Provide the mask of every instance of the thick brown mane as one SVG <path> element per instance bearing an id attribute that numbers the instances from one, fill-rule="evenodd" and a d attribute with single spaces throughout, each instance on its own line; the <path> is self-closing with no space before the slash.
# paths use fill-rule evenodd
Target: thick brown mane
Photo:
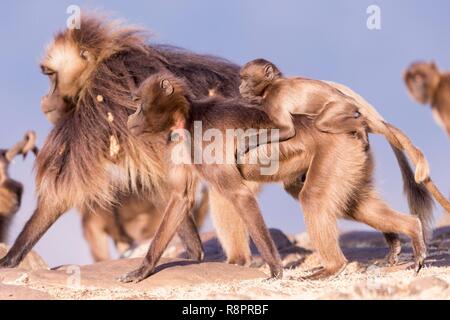
<path id="1" fill-rule="evenodd" d="M 108 22 L 91 15 L 83 15 L 80 29 L 66 30 L 56 36 L 53 47 L 62 46 L 63 55 L 66 48 L 74 48 L 73 53 L 87 51 L 93 62 L 83 74 L 82 85 L 79 93 L 67 101 L 74 106 L 66 117 L 56 125 L 47 138 L 37 160 L 37 191 L 40 198 L 58 203 L 61 208 L 97 205 L 103 206 L 113 202 L 117 190 L 133 191 L 143 188 L 152 192 L 162 193 L 164 172 L 161 161 L 150 142 L 130 135 L 126 124 L 128 116 L 137 108 L 131 97 L 134 90 L 150 75 L 160 71 L 171 71 L 177 75 L 181 74 L 196 96 L 207 96 L 209 88 L 224 96 L 230 96 L 238 93 L 238 66 L 219 58 L 198 55 L 170 46 L 151 46 L 146 43 L 147 39 L 145 34 L 141 29 L 127 26 L 115 21 Z M 53 50 L 49 49 L 46 59 L 50 58 Z"/>

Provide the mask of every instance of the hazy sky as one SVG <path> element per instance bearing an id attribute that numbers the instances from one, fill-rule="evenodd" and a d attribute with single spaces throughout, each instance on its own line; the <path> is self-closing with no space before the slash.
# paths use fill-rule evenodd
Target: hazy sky
<path id="1" fill-rule="evenodd" d="M 2 42 L 0 53 L 0 99 L 1 103 L 0 134 L 0 147 L 9 147 L 29 129 L 37 130 L 40 145 L 51 128 L 40 111 L 39 100 L 48 88 L 48 81 L 40 74 L 38 63 L 44 48 L 57 30 L 64 28 L 67 17 L 66 8 L 73 3 L 85 8 L 106 10 L 115 16 L 150 29 L 154 35 L 154 41 L 173 44 L 199 52 L 219 55 L 240 64 L 258 57 L 264 57 L 273 61 L 287 74 L 337 81 L 348 85 L 374 104 L 384 117 L 407 133 L 424 152 L 431 164 L 432 176 L 445 194 L 450 190 L 450 174 L 448 168 L 450 157 L 449 141 L 443 131 L 434 124 L 429 108 L 420 106 L 410 100 L 402 82 L 402 72 L 410 62 L 420 59 L 434 59 L 442 69 L 450 70 L 450 1 L 366 1 L 362 0 L 334 1 L 284 1 L 238 0 L 216 1 L 198 0 L 146 1 L 26 1 L 8 0 L 1 3 L 0 14 L 0 38 Z M 57 222 L 38 244 L 35 249 L 52 265 L 90 262 L 90 256 L 81 232 L 79 214 L 71 212 Z M 402 192 L 401 176 L 391 150 L 383 139 L 371 136 L 371 140 L 376 162 L 376 182 L 383 197 L 395 208 L 407 212 L 407 207 Z M 260 198 L 262 210 L 269 226 L 280 228 L 291 234 L 305 229 L 298 204 L 283 192 L 279 186 L 266 186 Z M 11 176 L 24 183 L 26 188 L 22 207 L 15 219 L 10 235 L 11 244 L 35 207 L 33 163 L 33 156 L 24 161 L 18 159 L 11 167 Z M 366 27 L 367 7 L 376 3 L 381 9 L 381 30 L 371 31 Z M 360 225 L 345 223 L 341 229 L 355 228 Z"/>

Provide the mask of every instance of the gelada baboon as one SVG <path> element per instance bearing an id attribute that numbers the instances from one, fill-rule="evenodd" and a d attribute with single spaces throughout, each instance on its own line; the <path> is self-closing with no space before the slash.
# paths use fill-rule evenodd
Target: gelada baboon
<path id="1" fill-rule="evenodd" d="M 269 116 L 275 124 L 275 128 L 280 129 L 279 140 L 283 141 L 292 138 L 295 134 L 292 119 L 292 114 L 304 114 L 317 115 L 315 125 L 321 131 L 332 133 L 355 133 L 366 144 L 368 143 L 366 129 L 370 132 L 381 134 L 387 138 L 394 150 L 400 164 L 404 161 L 399 150 L 404 150 L 411 156 L 416 167 L 415 178 L 416 183 L 423 183 L 442 205 L 448 209 L 448 203 L 429 178 L 429 168 L 428 163 L 420 150 L 398 129 L 387 123 L 369 103 L 345 86 L 334 83 L 297 77 L 293 78 L 286 78 L 274 64 L 264 59 L 257 59 L 248 63 L 241 69 L 240 74 L 241 81 L 240 92 L 244 98 L 261 103 L 263 109 Z M 432 227 L 431 222 L 432 212 L 427 205 L 418 205 L 410 206 L 420 208 L 417 212 L 422 222 L 426 238 L 430 238 Z M 257 142 L 254 146 L 270 142 L 270 137 L 262 139 L 257 134 L 256 138 Z M 420 200 L 414 202 L 420 204 Z"/>
<path id="2" fill-rule="evenodd" d="M 152 76 L 143 83 L 138 92 L 141 104 L 136 113 L 129 118 L 128 126 L 135 135 L 151 140 L 160 135 L 166 143 L 165 154 L 166 162 L 172 164 L 168 180 L 174 190 L 168 203 L 163 219 L 141 267 L 119 278 L 124 282 L 134 282 L 142 280 L 152 274 L 163 251 L 192 206 L 192 187 L 195 174 L 206 180 L 213 190 L 217 190 L 227 197 L 245 222 L 250 234 L 262 256 L 270 268 L 271 277 L 282 277 L 280 258 L 261 216 L 255 196 L 244 184 L 244 179 L 262 182 L 274 182 L 287 180 L 306 174 L 304 185 L 297 196 L 302 206 L 310 238 L 322 258 L 323 269 L 313 274 L 311 278 L 325 277 L 339 273 L 347 264 L 338 242 L 337 218 L 350 218 L 367 224 L 385 233 L 404 234 L 411 238 L 415 254 L 415 268 L 418 273 L 427 254 L 420 220 L 412 216 L 401 214 L 393 210 L 377 195 L 372 182 L 372 157 L 362 141 L 347 134 L 325 134 L 315 128 L 313 116 L 292 115 L 296 133 L 294 137 L 279 144 L 279 169 L 271 175 L 262 175 L 261 166 L 246 161 L 238 165 L 234 162 L 216 163 L 194 160 L 195 155 L 209 144 L 207 139 L 196 139 L 194 122 L 202 122 L 202 130 L 214 129 L 221 131 L 225 138 L 227 129 L 241 130 L 270 128 L 274 126 L 265 112 L 253 108 L 242 100 L 217 98 L 196 100 L 183 80 L 167 73 L 161 73 Z M 215 152 L 223 152 L 223 159 L 233 159 L 238 147 L 227 140 Z M 177 139 L 169 138 L 175 130 Z M 187 151 L 181 153 L 180 145 Z"/>
<path id="3" fill-rule="evenodd" d="M 155 204 L 147 198 L 137 194 L 126 195 L 122 193 L 118 193 L 116 202 L 119 204 L 104 208 L 97 207 L 94 212 L 89 211 L 81 212 L 83 233 L 84 237 L 88 243 L 94 261 L 102 261 L 111 259 L 109 247 L 109 238 L 112 239 L 119 254 L 122 255 L 129 249 L 153 237 L 162 218 L 163 208 L 157 208 Z M 57 96 L 43 99 L 41 107 L 48 120 L 55 125 L 68 114 L 68 110 L 62 98 Z M 202 189 L 199 201 L 197 201 L 193 211 L 193 216 L 198 228 L 202 226 L 208 211 L 208 194 L 206 189 Z"/>
<path id="4" fill-rule="evenodd" d="M 51 80 L 51 91 L 43 98 L 42 105 L 56 99 L 68 111 L 50 132 L 37 158 L 36 169 L 37 173 L 36 184 L 38 199 L 37 208 L 6 256 L 0 260 L 0 267 L 15 267 L 20 262 L 47 230 L 64 212 L 73 207 L 82 212 L 115 205 L 117 192 L 137 194 L 147 197 L 158 207 L 163 207 L 171 191 L 166 181 L 166 165 L 160 156 L 165 145 L 162 140 L 148 141 L 130 135 L 126 125 L 127 117 L 137 109 L 130 92 L 146 78 L 157 71 L 168 70 L 186 79 L 197 97 L 207 96 L 211 89 L 224 96 L 238 95 L 238 67 L 224 60 L 210 56 L 198 55 L 168 46 L 149 46 L 141 31 L 114 22 L 106 22 L 82 13 L 81 29 L 68 29 L 56 35 L 49 47 L 41 65 L 42 70 Z M 190 215 L 179 231 L 184 243 L 190 246 L 191 256 L 199 259 L 203 256 L 200 239 Z M 240 247 L 228 257 L 237 261 L 242 256 L 251 256 L 245 239 L 231 243 Z M 212 210 L 230 212 L 225 201 L 218 206 L 211 204 Z M 245 229 L 233 218 L 235 230 L 241 230 L 241 234 L 246 235 Z M 210 194 L 212 199 L 223 199 L 221 194 Z M 225 219 L 219 221 L 229 225 L 229 221 Z"/>
<path id="5" fill-rule="evenodd" d="M 12 148 L 0 150 L 0 242 L 5 242 L 7 236 L 8 228 L 14 215 L 20 208 L 23 191 L 23 186 L 21 183 L 10 178 L 8 171 L 10 162 L 18 155 L 22 154 L 24 158 L 30 150 L 31 151 L 36 154 L 37 152 L 37 147 L 35 146 L 36 136 L 34 132 L 30 131 L 25 134 L 25 135 L 23 140 L 15 144 Z"/>
<path id="6" fill-rule="evenodd" d="M 415 101 L 421 104 L 430 104 L 435 120 L 446 132 L 450 137 L 450 73 L 444 73 L 440 71 L 434 62 L 417 62 L 410 65 L 404 73 L 404 80 L 410 95 Z"/>

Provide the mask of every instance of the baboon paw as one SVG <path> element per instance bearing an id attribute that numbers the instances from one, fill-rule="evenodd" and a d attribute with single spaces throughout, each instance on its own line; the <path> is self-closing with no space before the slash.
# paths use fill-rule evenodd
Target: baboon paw
<path id="1" fill-rule="evenodd" d="M 14 268 L 18 266 L 19 264 L 20 263 L 13 260 L 6 257 L 5 257 L 1 259 L 0 260 L 0 268 Z"/>
<path id="2" fill-rule="evenodd" d="M 271 278 L 274 279 L 282 279 L 283 277 L 283 270 L 281 266 L 278 267 L 274 270 L 271 271 Z"/>
<path id="3" fill-rule="evenodd" d="M 282 268 L 278 268 L 278 266 L 275 270 L 271 270 L 271 275 L 270 277 L 265 279 L 264 281 L 271 282 L 277 280 L 281 280 L 283 277 L 283 272 Z"/>
<path id="4" fill-rule="evenodd" d="M 416 167 L 415 174 L 415 180 L 418 184 L 426 181 L 429 177 L 429 166 L 426 160 L 418 162 L 418 163 Z"/>
<path id="5" fill-rule="evenodd" d="M 416 277 L 424 266 L 425 258 L 425 257 L 421 257 L 421 258 L 415 260 L 414 269 Z"/>
<path id="6" fill-rule="evenodd" d="M 252 264 L 252 260 L 253 259 L 241 256 L 239 256 L 237 257 L 229 258 L 227 261 L 228 264 L 230 264 L 242 266 L 248 266 L 253 267 Z"/>
<path id="7" fill-rule="evenodd" d="M 393 266 L 397 265 L 399 261 L 399 257 L 398 254 L 389 254 L 386 259 L 389 266 Z"/>
<path id="8" fill-rule="evenodd" d="M 398 264 L 399 260 L 399 256 L 401 251 L 401 247 L 397 247 L 399 248 L 395 248 L 390 251 L 386 258 L 387 264 L 390 266 L 394 266 Z"/>
<path id="9" fill-rule="evenodd" d="M 141 267 L 135 270 L 125 274 L 117 278 L 117 280 L 123 283 L 137 283 L 145 279 L 151 275 L 152 273 L 152 269 L 145 266 L 141 266 Z"/>
<path id="10" fill-rule="evenodd" d="M 191 251 L 188 251 L 187 256 L 188 254 L 189 259 L 200 262 L 204 260 L 205 255 L 203 249 L 199 250 Z"/>
<path id="11" fill-rule="evenodd" d="M 323 280 L 333 278 L 337 276 L 345 269 L 346 265 L 346 264 L 342 266 L 341 267 L 329 269 L 325 268 L 321 268 L 310 275 L 302 277 L 301 276 L 299 280 L 310 280 L 308 281 L 315 280 Z"/>
<path id="12" fill-rule="evenodd" d="M 259 268 L 265 265 L 265 261 L 261 257 L 257 256 L 259 257 L 252 257 L 252 258 L 249 265 L 252 268 Z"/>

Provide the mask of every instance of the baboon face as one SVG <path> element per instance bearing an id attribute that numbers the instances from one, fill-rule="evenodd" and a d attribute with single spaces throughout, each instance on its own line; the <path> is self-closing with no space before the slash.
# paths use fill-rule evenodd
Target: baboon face
<path id="1" fill-rule="evenodd" d="M 274 80 L 281 75 L 278 69 L 275 65 L 268 61 L 263 59 L 257 59 L 248 63 L 241 69 L 240 73 L 240 77 L 241 81 L 239 89 L 241 96 L 245 98 L 250 98 L 262 96 L 264 91 L 269 84 Z"/>
<path id="2" fill-rule="evenodd" d="M 132 134 L 137 135 L 144 133 L 155 133 L 174 129 L 186 118 L 187 112 L 187 101 L 184 95 L 184 84 L 177 79 L 169 75 L 157 74 L 145 80 L 134 95 L 134 99 L 139 102 L 139 106 L 135 113 L 128 118 L 128 127 Z"/>
<path id="3" fill-rule="evenodd" d="M 45 115 L 48 121 L 54 125 L 60 121 L 72 108 L 71 103 L 63 98 L 62 96 L 55 92 L 54 94 L 50 95 L 46 95 L 41 98 L 41 110 Z"/>
<path id="4" fill-rule="evenodd" d="M 79 48 L 71 39 L 69 35 L 59 35 L 48 48 L 45 56 L 40 66 L 43 74 L 49 78 L 50 82 L 50 88 L 48 93 L 41 98 L 41 109 L 45 114 L 49 121 L 54 124 L 58 121 L 68 112 L 72 109 L 74 105 L 71 101 L 76 101 L 79 94 L 89 75 L 95 64 L 93 56 L 88 49 Z"/>
<path id="5" fill-rule="evenodd" d="M 439 72 L 435 64 L 433 63 L 418 62 L 411 65 L 406 71 L 404 75 L 404 80 L 407 86 L 409 93 L 414 100 L 422 104 L 426 104 L 430 102 L 433 96 L 434 91 L 439 81 Z"/>

